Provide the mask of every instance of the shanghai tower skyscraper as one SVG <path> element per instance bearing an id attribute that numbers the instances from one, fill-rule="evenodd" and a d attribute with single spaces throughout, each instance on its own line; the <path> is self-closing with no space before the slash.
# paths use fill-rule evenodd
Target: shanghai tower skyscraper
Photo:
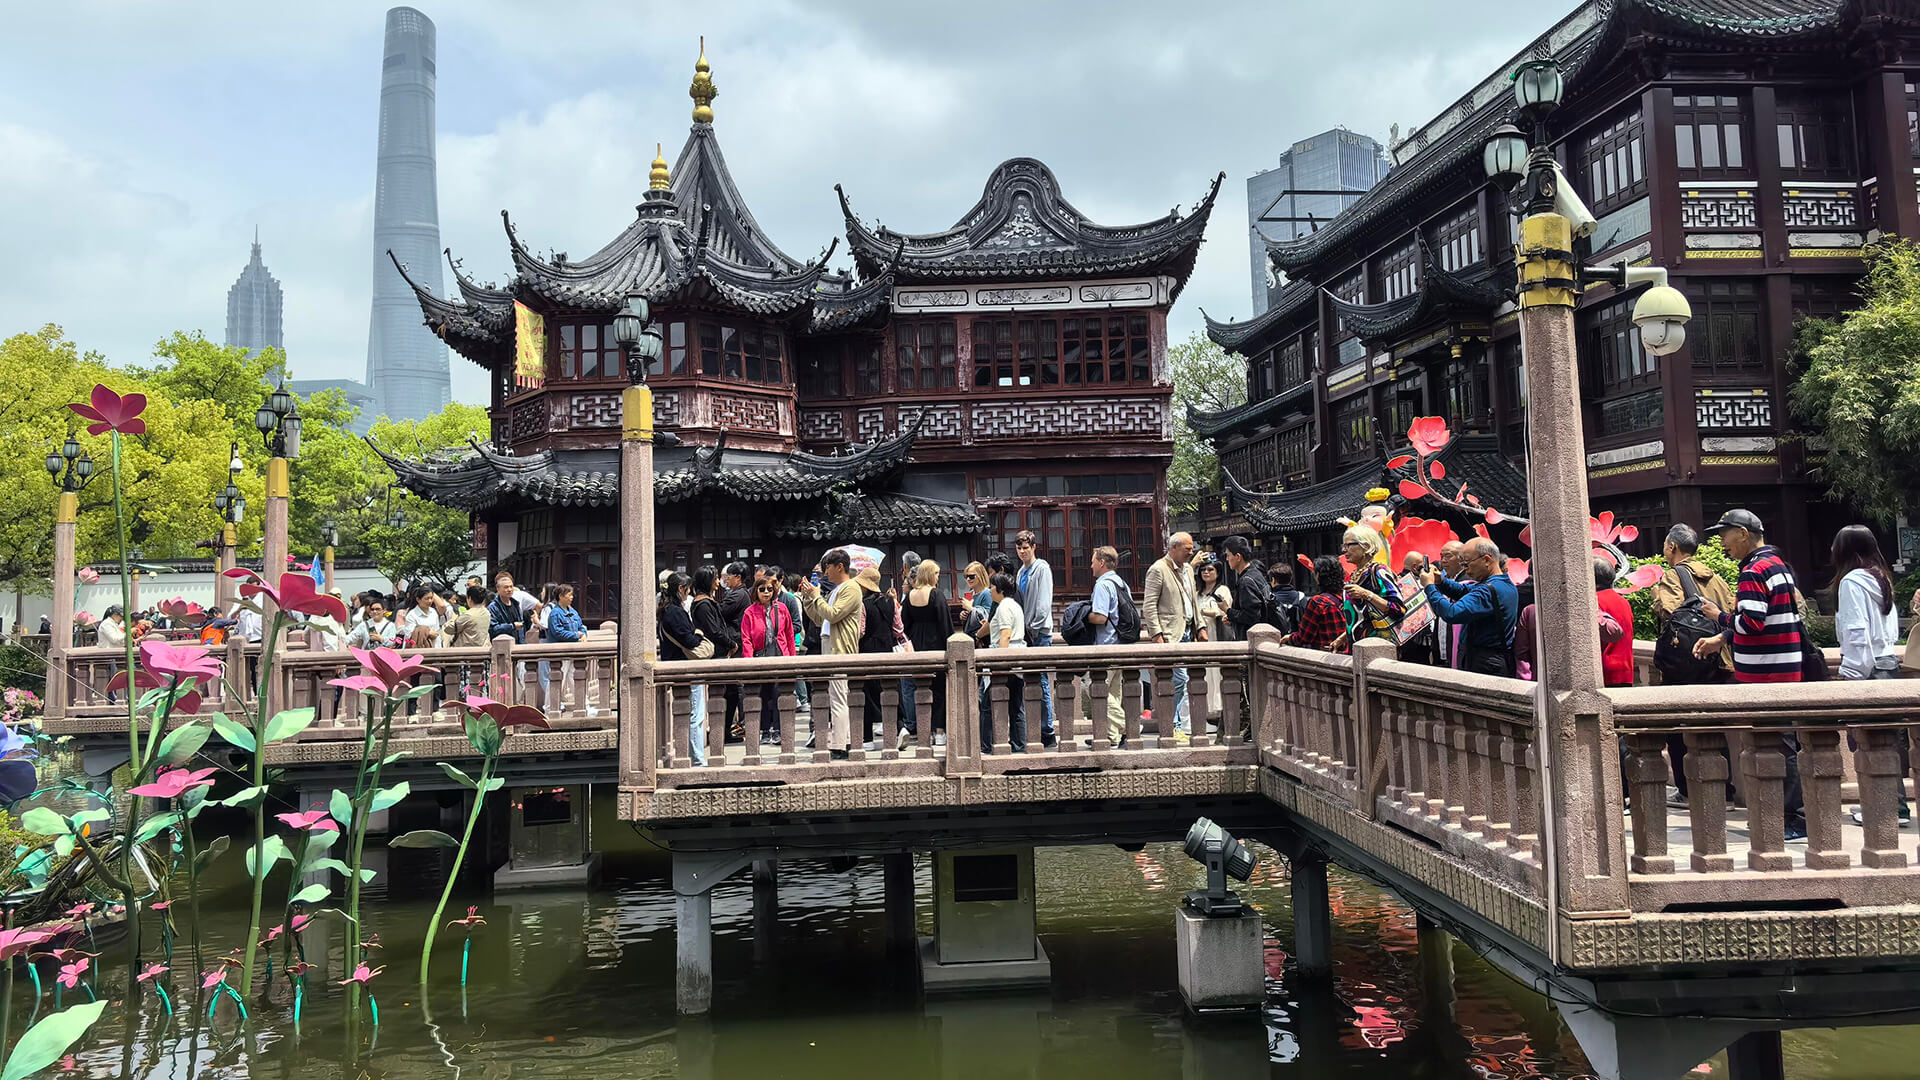
<path id="1" fill-rule="evenodd" d="M 386 255 L 390 249 L 418 283 L 442 296 L 435 154 L 435 26 L 424 14 L 407 6 L 387 11 L 380 111 L 374 228 L 373 287 L 366 380 L 374 401 L 373 412 L 398 420 L 423 418 L 441 410 L 450 400 L 449 360 L 445 344 L 423 324 L 417 300 Z"/>

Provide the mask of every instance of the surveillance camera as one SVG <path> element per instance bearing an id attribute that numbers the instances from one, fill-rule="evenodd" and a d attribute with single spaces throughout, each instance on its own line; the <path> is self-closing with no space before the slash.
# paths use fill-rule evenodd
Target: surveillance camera
<path id="1" fill-rule="evenodd" d="M 1598 222 L 1574 190 L 1564 172 L 1556 161 L 1553 166 L 1556 183 L 1555 188 L 1554 211 L 1570 221 L 1574 238 L 1589 236 L 1594 233 Z"/>
<path id="2" fill-rule="evenodd" d="M 1646 289 L 1635 302 L 1632 318 L 1639 330 L 1646 350 L 1654 356 L 1665 356 L 1677 351 L 1684 345 L 1686 338 L 1686 323 L 1691 317 L 1690 305 L 1683 293 L 1663 282 Z"/>

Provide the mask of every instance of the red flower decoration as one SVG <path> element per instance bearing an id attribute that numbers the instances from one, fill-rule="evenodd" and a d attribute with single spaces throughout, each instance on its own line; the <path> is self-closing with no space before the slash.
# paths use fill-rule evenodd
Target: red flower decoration
<path id="1" fill-rule="evenodd" d="M 351 648 L 349 650 L 361 664 L 366 674 L 331 680 L 329 684 L 357 690 L 393 692 L 409 688 L 414 678 L 420 675 L 438 674 L 438 669 L 427 666 L 417 654 L 404 656 L 389 647 L 370 650 Z"/>
<path id="2" fill-rule="evenodd" d="M 152 782 L 127 790 L 130 795 L 163 799 L 177 798 L 188 790 L 200 787 L 211 787 L 213 783 L 211 776 L 218 770 L 211 767 L 205 769 L 190 771 L 183 768 L 164 770 L 158 773 Z"/>
<path id="3" fill-rule="evenodd" d="M 164 615 L 176 621 L 183 621 L 204 615 L 204 609 L 196 603 L 191 603 L 180 597 L 172 600 L 164 601 L 158 606 L 158 610 Z"/>
<path id="4" fill-rule="evenodd" d="M 1413 455 L 1403 455 L 1392 458 L 1388 461 L 1386 467 L 1389 471 L 1401 469 L 1411 464 L 1414 460 Z"/>
<path id="5" fill-rule="evenodd" d="M 531 705 L 510 705 L 477 695 L 468 695 L 464 701 L 455 703 L 456 707 L 488 715 L 502 730 L 519 725 L 548 731 L 549 725 L 543 713 Z"/>
<path id="6" fill-rule="evenodd" d="M 246 580 L 240 587 L 241 597 L 249 599 L 264 595 L 275 605 L 284 611 L 334 619 L 338 623 L 344 625 L 349 617 L 342 598 L 318 592 L 318 587 L 310 575 L 295 573 L 282 574 L 277 588 L 267 584 L 263 577 L 249 569 L 237 567 L 224 572 L 224 576 Z"/>
<path id="7" fill-rule="evenodd" d="M 1436 416 L 1415 418 L 1406 433 L 1409 440 L 1421 457 L 1427 457 L 1437 453 L 1448 445 L 1451 437 L 1450 431 L 1444 418 Z"/>
<path id="8" fill-rule="evenodd" d="M 210 990 L 224 983 L 227 977 L 228 967 L 223 966 L 203 974 L 202 990 Z"/>
<path id="9" fill-rule="evenodd" d="M 78 988 L 82 976 L 88 969 L 90 965 L 90 959 L 83 957 L 73 962 L 63 965 L 60 969 L 57 980 L 62 985 L 68 989 Z"/>
<path id="10" fill-rule="evenodd" d="M 1398 485 L 1399 491 L 1402 497 L 1410 501 L 1416 500 L 1432 493 L 1428 488 L 1412 480 L 1401 480 Z"/>
<path id="11" fill-rule="evenodd" d="M 167 973 L 169 969 L 167 965 L 162 963 L 154 963 L 141 971 L 137 977 L 137 981 L 143 983 L 154 980 Z"/>
<path id="12" fill-rule="evenodd" d="M 170 901 L 163 900 L 148 905 L 149 910 L 158 912 L 164 911 L 170 907 Z"/>
<path id="13" fill-rule="evenodd" d="M 297 979 L 316 966 L 306 961 L 299 961 L 287 967 L 284 973 L 289 979 Z"/>
<path id="14" fill-rule="evenodd" d="M 1513 584 L 1517 586 L 1526 583 L 1530 578 L 1530 568 L 1527 560 L 1519 558 L 1511 558 L 1507 564 L 1506 572 Z"/>
<path id="15" fill-rule="evenodd" d="M 0 931 L 0 961 L 9 961 L 15 956 L 22 954 L 33 946 L 51 938 L 68 927 L 62 926 L 53 929 L 37 928 L 19 928 Z"/>
<path id="16" fill-rule="evenodd" d="M 192 715 L 198 713 L 203 698 L 196 689 L 180 695 L 174 702 L 173 711 L 174 715 Z M 135 673 L 134 685 L 141 690 L 156 689 L 167 686 L 170 681 L 142 668 Z M 110 691 L 126 690 L 128 683 L 128 673 L 124 670 L 115 674 L 107 686 Z M 142 647 L 148 642 L 143 640 Z"/>
<path id="17" fill-rule="evenodd" d="M 453 920 L 448 923 L 449 927 L 458 926 L 470 930 L 472 927 L 485 924 L 485 918 L 479 915 L 477 906 L 470 906 L 467 910 L 467 916 L 462 919 Z"/>
<path id="18" fill-rule="evenodd" d="M 1391 545 L 1391 566 L 1404 566 L 1406 553 L 1419 552 L 1434 562 L 1438 561 L 1441 549 L 1446 543 L 1460 540 L 1453 529 L 1446 521 L 1406 517 L 1397 526 Z"/>
<path id="19" fill-rule="evenodd" d="M 203 678 L 209 684 L 217 682 L 222 674 L 222 663 L 203 645 L 175 645 L 161 639 L 154 638 L 142 641 L 139 648 L 141 668 L 163 678 L 177 678 L 183 681 L 189 678 Z"/>
<path id="20" fill-rule="evenodd" d="M 339 831 L 340 827 L 329 815 L 328 810 L 312 810 L 304 812 L 279 814 L 275 817 L 290 827 L 304 831 L 315 832 Z"/>
<path id="21" fill-rule="evenodd" d="M 95 436 L 111 431 L 129 435 L 137 435 L 146 433 L 146 424 L 139 417 L 147 405 L 145 394 L 131 393 L 123 397 L 103 385 L 96 385 L 91 394 L 91 403 L 69 403 L 68 408 L 81 417 L 90 421 L 88 433 Z"/>
<path id="22" fill-rule="evenodd" d="M 96 906 L 92 902 L 77 904 L 67 910 L 65 914 L 83 919 L 89 916 L 96 910 Z"/>
<path id="23" fill-rule="evenodd" d="M 1663 577 L 1664 569 L 1658 564 L 1647 564 L 1630 571 L 1615 585 L 1619 592 L 1630 594 L 1657 583 Z"/>
<path id="24" fill-rule="evenodd" d="M 377 976 L 384 971 L 384 966 L 377 968 L 373 968 L 362 962 L 355 969 L 352 975 L 341 981 L 340 985 L 348 985 L 358 983 L 365 985 L 370 983 L 371 979 Z"/>

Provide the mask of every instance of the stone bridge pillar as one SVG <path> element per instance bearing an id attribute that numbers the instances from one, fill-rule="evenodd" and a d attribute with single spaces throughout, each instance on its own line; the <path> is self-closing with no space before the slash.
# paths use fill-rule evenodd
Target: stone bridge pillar
<path id="1" fill-rule="evenodd" d="M 755 860 L 756 852 L 741 849 L 728 851 L 706 852 L 672 852 L 672 876 L 676 908 L 676 1011 L 682 1016 L 704 1016 L 711 1008 L 714 978 L 711 943 L 711 888 Z"/>
<path id="2" fill-rule="evenodd" d="M 601 860 L 600 852 L 591 851 L 589 785 L 577 784 L 552 787 L 509 789 L 509 862 L 494 873 L 495 891 L 527 888 L 587 886 L 597 879 Z"/>

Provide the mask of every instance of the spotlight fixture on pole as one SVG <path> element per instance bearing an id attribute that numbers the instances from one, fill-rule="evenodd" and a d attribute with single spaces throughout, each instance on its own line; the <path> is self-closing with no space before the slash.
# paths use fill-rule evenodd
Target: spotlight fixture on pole
<path id="1" fill-rule="evenodd" d="M 1227 918 L 1240 916 L 1246 908 L 1238 896 L 1228 889 L 1228 878 L 1242 882 L 1247 882 L 1257 861 L 1252 853 L 1233 836 L 1208 818 L 1201 817 L 1190 828 L 1184 843 L 1185 854 L 1206 866 L 1208 881 L 1206 889 L 1189 892 L 1184 899 L 1185 906 L 1209 918 Z"/>

